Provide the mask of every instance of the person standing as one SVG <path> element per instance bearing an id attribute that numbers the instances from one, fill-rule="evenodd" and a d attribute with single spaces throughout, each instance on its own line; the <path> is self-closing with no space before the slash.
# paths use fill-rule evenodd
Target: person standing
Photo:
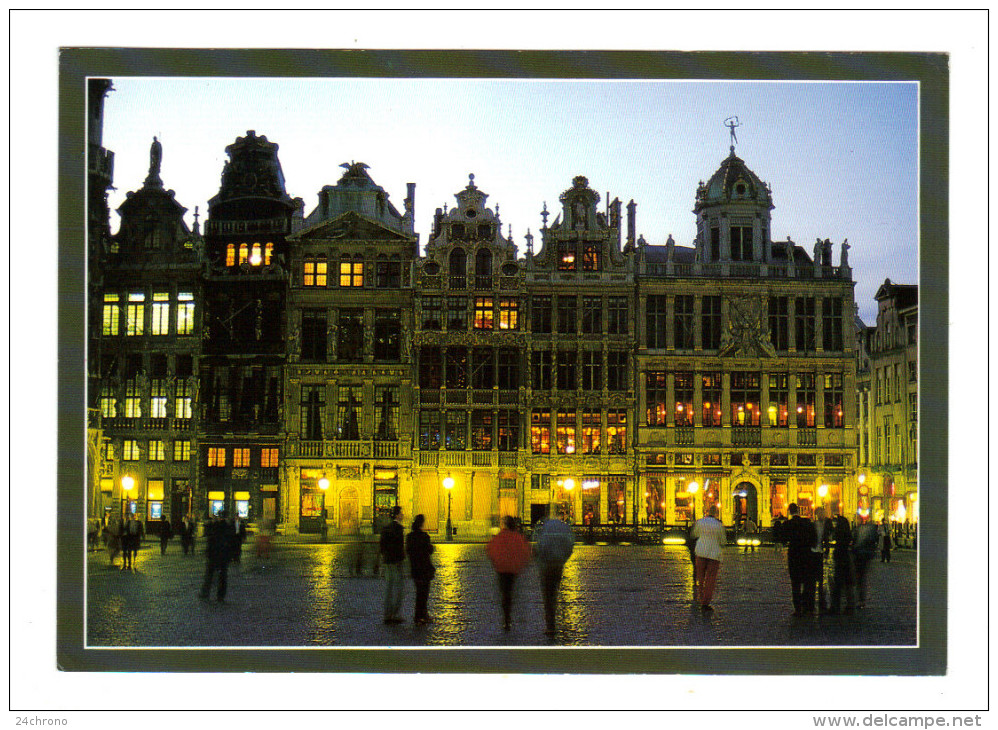
<path id="1" fill-rule="evenodd" d="M 815 584 L 812 547 L 816 544 L 817 536 L 814 524 L 809 520 L 800 516 L 798 505 L 792 502 L 787 509 L 791 517 L 783 526 L 782 530 L 787 547 L 788 569 L 792 586 L 793 615 L 797 617 L 814 613 Z"/>
<path id="2" fill-rule="evenodd" d="M 173 535 L 172 526 L 165 516 L 161 516 L 159 537 L 160 539 L 161 555 L 165 555 L 167 546 Z"/>
<path id="3" fill-rule="evenodd" d="M 193 533 L 193 519 L 187 514 L 183 519 L 180 526 L 180 534 L 182 550 L 184 555 L 188 555 L 192 551 Z"/>
<path id="4" fill-rule="evenodd" d="M 537 542 L 537 555 L 540 569 L 546 629 L 545 633 L 552 636 L 555 632 L 555 617 L 558 591 L 562 579 L 564 566 L 574 550 L 574 536 L 569 526 L 560 519 L 551 518 L 544 521 Z"/>
<path id="5" fill-rule="evenodd" d="M 234 540 L 233 526 L 226 518 L 225 511 L 221 509 L 215 519 L 209 522 L 206 531 L 206 571 L 199 597 L 203 600 L 209 600 L 214 576 L 218 574 L 216 594 L 216 600 L 220 603 L 224 602 L 227 591 L 227 572 Z"/>
<path id="6" fill-rule="evenodd" d="M 890 562 L 892 543 L 891 529 L 888 518 L 884 517 L 879 530 L 881 545 L 881 562 Z"/>
<path id="7" fill-rule="evenodd" d="M 691 568 L 693 576 L 693 600 L 698 601 L 698 581 L 696 565 L 696 553 L 695 551 L 697 539 L 694 535 L 695 522 L 691 522 L 687 524 L 685 540 L 685 545 L 688 551 L 691 563 Z"/>
<path id="8" fill-rule="evenodd" d="M 486 552 L 497 574 L 501 598 L 501 604 L 503 615 L 503 628 L 508 632 L 511 628 L 511 618 L 513 591 L 516 578 L 530 560 L 531 548 L 525 537 L 517 528 L 516 518 L 507 514 L 504 518 L 504 528 L 490 540 L 486 547 Z"/>
<path id="9" fill-rule="evenodd" d="M 845 516 L 839 515 L 833 520 L 832 537 L 834 545 L 832 552 L 833 570 L 829 614 L 836 614 L 840 612 L 843 594 L 846 600 L 845 613 L 852 613 L 854 605 L 852 560 L 851 555 L 851 526 Z"/>
<path id="10" fill-rule="evenodd" d="M 428 534 L 423 529 L 425 519 L 424 515 L 420 514 L 414 518 L 409 535 L 407 536 L 405 545 L 415 590 L 414 624 L 427 624 L 432 622 L 427 610 L 430 583 L 436 573 L 430 557 L 434 549 Z"/>
<path id="11" fill-rule="evenodd" d="M 399 615 L 404 593 L 404 586 L 402 574 L 402 564 L 405 558 L 404 532 L 401 523 L 401 507 L 397 506 L 392 507 L 390 520 L 382 530 L 380 538 L 379 551 L 385 567 L 384 623 L 389 624 L 401 623 L 403 619 Z"/>
<path id="12" fill-rule="evenodd" d="M 115 563 L 118 553 L 122 551 L 122 525 L 119 517 L 113 517 L 109 519 L 105 532 L 107 548 L 109 557 L 109 564 L 113 567 Z"/>
<path id="13" fill-rule="evenodd" d="M 696 559 L 696 581 L 699 586 L 699 602 L 702 612 L 714 611 L 710 604 L 714 592 L 720 564 L 722 548 L 727 541 L 726 531 L 722 522 L 718 519 L 719 511 L 717 504 L 712 504 L 708 509 L 706 516 L 696 521 L 692 532 L 696 542 L 694 550 Z"/>
<path id="14" fill-rule="evenodd" d="M 787 520 L 782 514 L 777 514 L 772 522 L 772 535 L 774 547 L 774 552 L 778 555 L 782 554 L 785 542 L 784 535 L 784 530 Z"/>
<path id="15" fill-rule="evenodd" d="M 855 582 L 857 591 L 858 607 L 865 608 L 867 596 L 867 585 L 869 566 L 876 553 L 878 536 L 877 529 L 868 516 L 860 516 L 859 521 L 854 530 L 852 543 L 853 557 L 853 563 L 855 571 Z"/>

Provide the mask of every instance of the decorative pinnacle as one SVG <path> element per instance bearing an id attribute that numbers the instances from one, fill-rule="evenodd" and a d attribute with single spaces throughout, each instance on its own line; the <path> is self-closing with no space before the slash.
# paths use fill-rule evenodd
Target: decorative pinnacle
<path id="1" fill-rule="evenodd" d="M 543 209 L 541 213 L 543 224 L 542 228 L 547 228 L 547 221 L 549 214 L 547 207 L 546 200 L 543 205 Z"/>
<path id="2" fill-rule="evenodd" d="M 474 182 L 475 176 L 473 173 L 469 173 L 469 183 L 468 187 L 470 188 L 474 188 L 475 186 Z"/>

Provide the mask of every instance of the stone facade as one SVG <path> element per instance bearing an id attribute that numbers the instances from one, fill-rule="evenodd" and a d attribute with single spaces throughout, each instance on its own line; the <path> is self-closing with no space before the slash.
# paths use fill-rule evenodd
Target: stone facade
<path id="1" fill-rule="evenodd" d="M 811 254 L 791 241 L 770 240 L 771 190 L 732 152 L 694 196 L 698 232 L 694 246 L 651 245 L 637 234 L 637 204 L 603 199 L 581 174 L 560 195 L 556 211 L 543 210 L 538 242 L 528 229 L 522 253 L 472 174 L 451 207 L 438 208 L 422 255 L 414 218 L 414 183 L 400 212 L 361 162 L 345 163 L 337 184 L 323 187 L 312 212 L 287 194 L 275 144 L 251 131 L 229 146 L 219 192 L 210 202 L 204 236 L 183 227 L 183 209 L 159 181 L 160 148 L 154 143 L 146 184 L 123 204 L 116 252 L 103 257 L 103 294 L 117 294 L 118 317 L 171 317 L 165 334 L 121 332 L 105 342 L 103 353 L 125 369 L 103 372 L 97 389 L 113 389 L 116 409 L 103 415 L 117 425 L 119 407 L 146 414 L 167 404 L 165 422 L 142 421 L 141 441 L 161 440 L 167 457 L 157 465 L 140 446 L 135 472 L 146 513 L 150 481 L 164 481 L 163 512 L 175 520 L 179 509 L 202 515 L 221 508 L 248 514 L 251 521 L 272 520 L 288 533 L 369 534 L 396 503 L 409 515 L 424 513 L 429 531 L 442 534 L 448 515 L 459 537 L 485 537 L 507 513 L 528 522 L 559 512 L 582 524 L 682 524 L 716 502 L 725 522 L 767 524 L 793 500 L 809 510 L 822 504 L 850 513 L 857 508 L 856 340 L 852 276 L 845 242 L 833 264 L 831 241 L 817 241 Z M 191 293 L 191 332 L 176 330 L 180 295 Z M 174 459 L 176 442 L 189 441 L 190 460 Z M 113 445 L 139 439 L 128 429 L 114 432 Z M 184 396 L 191 415 L 182 428 L 176 409 Z M 174 495 L 175 483 L 190 489 L 188 502 Z"/>

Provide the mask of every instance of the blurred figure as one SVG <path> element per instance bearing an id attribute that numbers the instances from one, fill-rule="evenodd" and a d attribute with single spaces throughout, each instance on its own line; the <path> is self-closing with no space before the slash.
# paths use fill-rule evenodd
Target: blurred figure
<path id="1" fill-rule="evenodd" d="M 256 557 L 263 559 L 269 558 L 271 546 L 272 535 L 274 532 L 274 524 L 273 520 L 267 519 L 262 521 L 255 540 Z"/>
<path id="2" fill-rule="evenodd" d="M 812 547 L 817 543 L 817 534 L 814 524 L 809 520 L 800 516 L 798 505 L 792 502 L 788 507 L 790 518 L 782 529 L 784 540 L 787 546 L 788 568 L 792 587 L 793 615 L 797 617 L 814 613 L 815 581 Z"/>
<path id="3" fill-rule="evenodd" d="M 695 523 L 688 521 L 686 533 L 685 544 L 688 551 L 691 563 L 693 578 L 693 600 L 698 601 L 698 580 L 696 562 L 696 547 L 697 539 L 694 535 L 694 531 Z"/>
<path id="4" fill-rule="evenodd" d="M 130 569 L 134 570 L 134 560 L 140 545 L 142 528 L 140 523 L 131 512 L 128 512 L 125 524 L 122 537 L 124 556 L 124 569 Z"/>
<path id="5" fill-rule="evenodd" d="M 405 558 L 404 532 L 401 523 L 401 508 L 397 505 L 391 508 L 391 519 L 382 529 L 379 546 L 380 554 L 385 566 L 384 623 L 389 624 L 401 623 L 402 619 L 398 615 L 401 608 L 404 592 L 404 586 L 402 574 L 402 564 Z"/>
<path id="6" fill-rule="evenodd" d="M 865 608 L 867 595 L 867 582 L 869 566 L 876 553 L 878 536 L 877 529 L 867 516 L 861 516 L 854 530 L 852 540 L 853 564 L 855 571 L 855 582 L 857 590 L 858 608 Z"/>
<path id="7" fill-rule="evenodd" d="M 233 542 L 231 560 L 236 563 L 241 563 L 241 554 L 243 543 L 245 542 L 247 534 L 245 520 L 236 514 L 233 519 L 232 523 L 233 535 L 232 534 Z"/>
<path id="8" fill-rule="evenodd" d="M 121 538 L 122 532 L 122 525 L 119 517 L 115 516 L 109 519 L 105 532 L 106 545 L 109 557 L 109 564 L 113 567 L 116 559 L 122 548 Z"/>
<path id="9" fill-rule="evenodd" d="M 881 525 L 879 529 L 879 533 L 881 550 L 880 562 L 890 562 L 891 557 L 892 539 L 892 531 L 887 517 L 884 517 Z"/>
<path id="10" fill-rule="evenodd" d="M 830 614 L 839 614 L 841 607 L 841 602 L 844 594 L 846 601 L 845 613 L 852 613 L 854 605 L 853 583 L 854 583 L 851 552 L 851 527 L 848 520 L 843 515 L 839 515 L 833 520 L 832 537 L 834 545 L 832 552 L 833 570 L 832 577 Z"/>
<path id="11" fill-rule="evenodd" d="M 194 522 L 190 515 L 186 515 L 183 519 L 180 526 L 180 535 L 183 554 L 187 555 L 193 551 Z"/>
<path id="12" fill-rule="evenodd" d="M 555 618 L 558 590 L 562 579 L 564 565 L 571 555 L 574 548 L 574 536 L 569 526 L 560 519 L 550 518 L 543 522 L 537 541 L 537 548 L 536 552 L 540 567 L 546 629 L 545 634 L 550 635 L 555 634 Z"/>
<path id="13" fill-rule="evenodd" d="M 165 555 L 168 544 L 173 535 L 172 526 L 165 516 L 161 516 L 159 537 L 160 541 L 161 555 Z"/>
<path id="14" fill-rule="evenodd" d="M 209 600 L 215 574 L 218 574 L 216 593 L 216 600 L 223 604 L 227 591 L 227 571 L 234 543 L 234 529 L 232 524 L 226 519 L 225 510 L 220 510 L 216 518 L 207 525 L 206 532 L 206 571 L 199 597 L 203 600 Z"/>
<path id="15" fill-rule="evenodd" d="M 699 586 L 699 603 L 703 612 L 713 611 L 711 602 L 720 565 L 722 547 L 727 541 L 726 531 L 723 524 L 719 519 L 719 509 L 715 503 L 708 508 L 708 514 L 694 523 L 693 535 L 696 540 L 695 550 L 696 562 L 696 581 Z"/>
<path id="16" fill-rule="evenodd" d="M 777 555 L 782 554 L 785 541 L 783 534 L 785 525 L 787 521 L 783 514 L 779 514 L 772 520 L 772 534 L 774 546 L 774 550 Z"/>
<path id="17" fill-rule="evenodd" d="M 409 559 L 411 576 L 414 583 L 415 593 L 414 624 L 427 624 L 432 622 L 427 610 L 430 583 L 435 575 L 435 569 L 430 558 L 434 548 L 427 533 L 422 529 L 425 522 L 425 515 L 419 514 L 414 518 L 409 535 L 406 538 L 406 553 Z"/>
<path id="18" fill-rule="evenodd" d="M 504 630 L 509 631 L 511 627 L 511 618 L 513 591 L 516 578 L 529 561 L 531 554 L 530 544 L 518 529 L 516 518 L 508 515 L 504 518 L 504 528 L 490 540 L 486 547 L 486 552 L 497 574 L 501 597 Z"/>
<path id="19" fill-rule="evenodd" d="M 823 507 L 817 507 L 814 514 L 814 523 L 816 535 L 816 540 L 811 549 L 813 564 L 814 578 L 817 594 L 817 606 L 819 614 L 827 611 L 828 605 L 824 576 L 825 571 L 824 560 L 825 552 L 828 546 L 832 530 L 832 522 L 825 517 L 825 511 Z"/>

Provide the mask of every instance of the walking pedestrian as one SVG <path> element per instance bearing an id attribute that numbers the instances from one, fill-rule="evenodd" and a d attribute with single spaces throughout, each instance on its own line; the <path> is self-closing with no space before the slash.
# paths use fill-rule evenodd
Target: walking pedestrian
<path id="1" fill-rule="evenodd" d="M 234 540 L 233 525 L 226 519 L 225 511 L 221 510 L 216 517 L 207 525 L 206 534 L 206 572 L 199 596 L 203 600 L 209 599 L 216 572 L 218 576 L 216 592 L 216 600 L 220 603 L 224 603 L 227 590 L 227 572 Z"/>
<path id="2" fill-rule="evenodd" d="M 858 608 L 865 608 L 867 597 L 867 581 L 870 564 L 876 553 L 878 536 L 876 527 L 870 520 L 868 516 L 860 516 L 859 522 L 854 529 L 852 544 L 853 558 L 853 563 L 855 571 L 855 582 L 857 590 Z"/>
<path id="3" fill-rule="evenodd" d="M 106 539 L 106 544 L 109 557 L 109 565 L 113 567 L 118 554 L 122 551 L 122 523 L 118 517 L 113 517 L 109 520 L 105 531 Z"/>
<path id="4" fill-rule="evenodd" d="M 549 518 L 543 522 L 537 542 L 537 554 L 541 578 L 546 630 L 544 634 L 551 635 L 555 634 L 555 618 L 558 590 L 562 579 L 564 566 L 574 549 L 574 536 L 569 526 L 559 518 Z"/>
<path id="5" fill-rule="evenodd" d="M 159 535 L 160 541 L 161 555 L 165 555 L 167 546 L 173 535 L 172 526 L 165 516 L 162 516 L 160 522 L 160 530 Z"/>
<path id="6" fill-rule="evenodd" d="M 402 574 L 402 564 L 405 558 L 404 532 L 401 523 L 401 507 L 395 505 L 391 510 L 391 519 L 381 532 L 379 547 L 381 558 L 385 566 L 384 623 L 389 624 L 401 623 L 403 619 L 399 615 L 404 593 L 404 584 Z"/>
<path id="7" fill-rule="evenodd" d="M 851 548 L 851 526 L 845 516 L 839 515 L 833 520 L 832 537 L 834 545 L 832 552 L 833 570 L 829 614 L 836 614 L 840 612 L 843 594 L 846 600 L 845 613 L 853 613 L 854 602 L 853 585 L 854 581 L 852 565 Z"/>
<path id="8" fill-rule="evenodd" d="M 783 533 L 785 525 L 787 521 L 783 514 L 777 514 L 772 523 L 772 534 L 774 546 L 774 550 L 777 555 L 783 554 L 784 542 Z"/>
<path id="9" fill-rule="evenodd" d="M 824 559 L 832 531 L 832 525 L 831 520 L 826 518 L 824 508 L 820 507 L 815 510 L 814 524 L 816 535 L 815 544 L 811 547 L 812 552 L 813 568 L 817 599 L 817 607 L 819 614 L 826 612 L 828 608 L 828 604 L 824 576 L 825 570 Z"/>
<path id="10" fill-rule="evenodd" d="M 124 569 L 129 569 L 134 570 L 134 563 L 141 540 L 141 525 L 139 521 L 135 519 L 135 515 L 129 512 L 127 518 L 124 529 L 123 539 Z"/>
<path id="11" fill-rule="evenodd" d="M 891 558 L 892 539 L 891 532 L 892 532 L 888 518 L 884 517 L 881 525 L 879 529 L 881 551 L 880 556 L 881 562 L 890 562 Z"/>
<path id="12" fill-rule="evenodd" d="M 798 505 L 792 502 L 788 507 L 790 518 L 783 527 L 784 542 L 787 546 L 788 570 L 792 586 L 793 616 L 798 617 L 814 613 L 815 583 L 812 553 L 811 549 L 817 539 L 815 527 L 811 521 L 800 516 Z"/>
<path id="13" fill-rule="evenodd" d="M 434 549 L 428 534 L 423 529 L 425 519 L 424 515 L 420 514 L 414 518 L 409 535 L 407 536 L 405 545 L 415 590 L 414 624 L 425 624 L 432 623 L 432 619 L 428 613 L 427 606 L 430 587 L 430 583 L 435 575 L 435 570 L 430 557 Z"/>
<path id="14" fill-rule="evenodd" d="M 720 567 L 722 547 L 727 541 L 726 529 L 719 519 L 719 510 L 717 504 L 712 504 L 708 509 L 706 516 L 696 521 L 693 530 L 693 534 L 696 540 L 695 550 L 696 562 L 696 580 L 699 586 L 699 603 L 702 611 L 706 613 L 714 610 L 710 604 L 715 588 L 717 575 Z"/>
<path id="15" fill-rule="evenodd" d="M 503 615 L 503 629 L 507 631 L 511 630 L 511 617 L 514 585 L 517 576 L 529 562 L 531 551 L 530 545 L 523 534 L 518 530 L 516 518 L 508 515 L 504 517 L 504 528 L 490 540 L 486 547 L 486 552 L 497 574 Z"/>

